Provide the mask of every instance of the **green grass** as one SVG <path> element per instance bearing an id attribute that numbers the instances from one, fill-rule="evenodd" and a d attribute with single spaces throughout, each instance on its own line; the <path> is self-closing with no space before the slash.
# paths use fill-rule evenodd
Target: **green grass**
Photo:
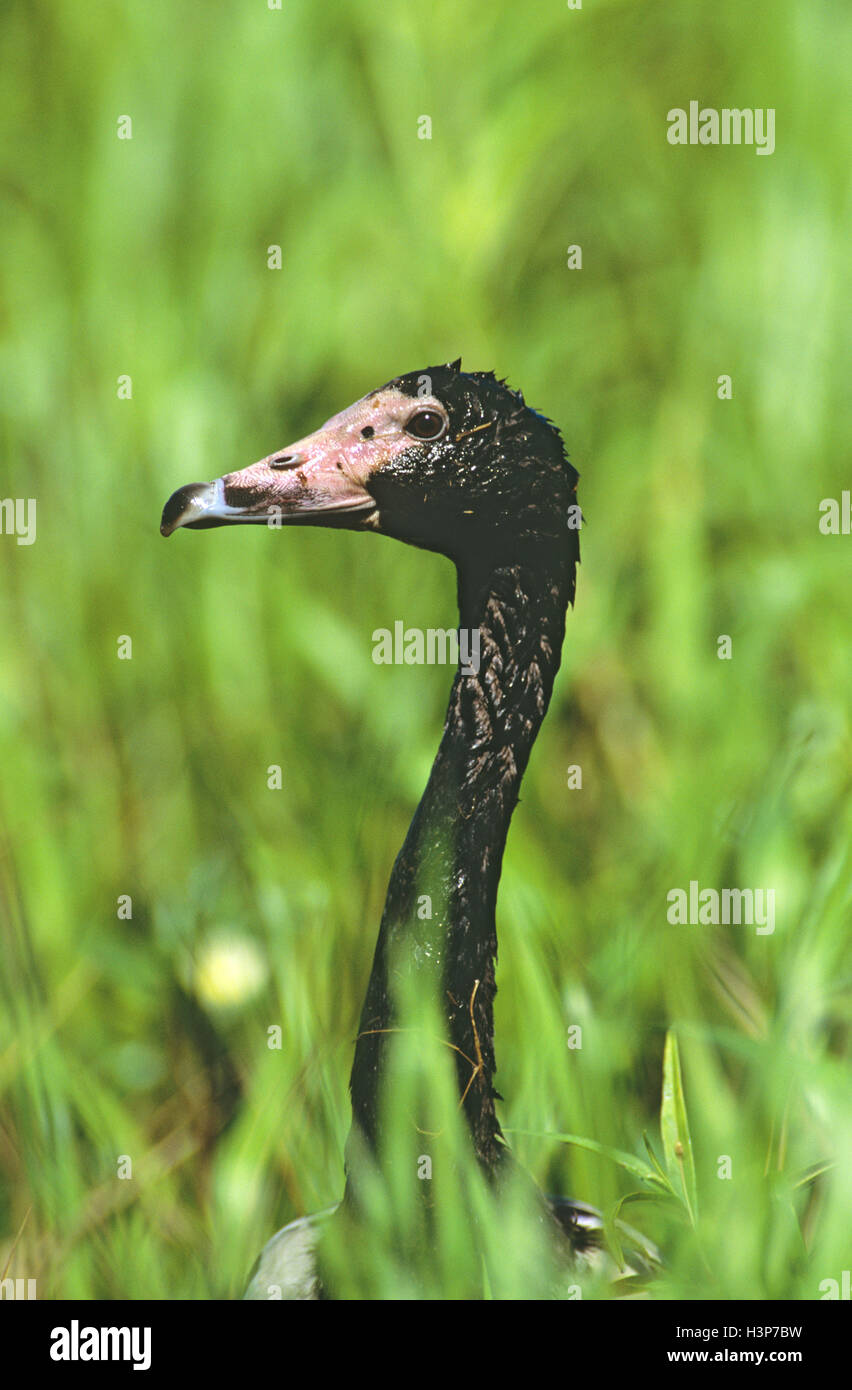
<path id="1" fill-rule="evenodd" d="M 0 535 L 0 1272 L 38 1279 L 39 1298 L 223 1297 L 240 1293 L 255 1253 L 279 1224 L 340 1197 L 352 1048 L 390 867 L 429 770 L 451 677 L 445 669 L 374 666 L 373 629 L 452 623 L 455 582 L 446 561 L 367 536 L 241 529 L 159 538 L 159 509 L 176 485 L 235 469 L 301 435 L 392 374 L 462 355 L 468 368 L 497 370 L 561 426 L 582 482 L 582 567 L 553 706 L 535 750 L 508 845 L 498 913 L 497 1083 L 515 1151 L 540 1183 L 604 1208 L 641 1189 L 622 1213 L 665 1249 L 657 1296 L 812 1299 L 847 1266 L 850 1217 L 850 744 L 849 538 L 819 534 L 819 502 L 848 488 L 850 361 L 845 326 L 849 146 L 843 129 L 851 18 L 840 4 L 615 3 L 521 7 L 503 2 L 283 7 L 30 3 L 8 3 L 3 14 L 0 496 L 38 499 L 36 544 Z M 776 151 L 668 146 L 665 112 L 689 103 L 777 108 Z M 777 930 L 669 925 L 665 894 L 693 879 L 705 886 L 775 886 Z M 491 1272 L 456 1268 L 462 1225 L 448 1217 L 425 1286 L 451 1296 L 517 1293 L 525 1278 L 494 1283 L 502 1237 L 481 1207 Z M 664 1042 L 676 1030 L 696 1185 L 687 1211 L 671 1108 L 660 1132 Z M 649 1160 L 645 1131 L 675 1196 L 562 1133 Z M 418 1292 L 381 1243 L 361 1291 Z M 733 376 L 733 399 L 716 399 L 719 374 Z M 832 1163 L 814 1183 L 794 1186 L 811 1166 Z M 133 140 L 116 139 L 118 117 L 131 115 Z M 732 636 L 732 660 L 717 659 L 718 635 Z M 267 789 L 269 765 L 283 767 L 282 790 Z M 432 141 L 416 139 L 422 113 L 433 119 Z M 583 245 L 583 270 L 565 264 L 573 243 Z M 121 374 L 132 376 L 132 401 L 116 398 Z M 282 270 L 266 269 L 272 244 L 283 247 Z"/>

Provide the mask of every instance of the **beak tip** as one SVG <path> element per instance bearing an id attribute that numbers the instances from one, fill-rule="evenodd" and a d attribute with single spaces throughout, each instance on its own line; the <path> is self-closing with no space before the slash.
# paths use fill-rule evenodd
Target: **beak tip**
<path id="1" fill-rule="evenodd" d="M 168 537 L 180 526 L 188 524 L 210 507 L 211 497 L 215 497 L 216 484 L 202 483 L 185 485 L 173 493 L 166 502 L 161 518 L 160 529 L 162 537 Z"/>

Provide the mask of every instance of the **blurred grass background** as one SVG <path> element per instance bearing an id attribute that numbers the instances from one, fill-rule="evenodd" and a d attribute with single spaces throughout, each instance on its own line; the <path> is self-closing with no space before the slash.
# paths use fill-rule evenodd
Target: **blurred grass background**
<path id="1" fill-rule="evenodd" d="M 361 535 L 235 529 L 160 540 L 159 509 L 175 486 L 237 468 L 303 434 L 391 375 L 461 355 L 468 369 L 495 369 L 560 425 L 581 478 L 583 563 L 560 676 L 510 836 L 498 913 L 497 1082 L 517 1152 L 543 1185 L 608 1208 L 634 1184 L 610 1161 L 546 1137 L 566 1130 L 641 1154 L 643 1129 L 657 1138 L 664 1031 L 678 1027 L 701 1205 L 698 1236 L 648 1204 L 630 1219 L 663 1243 L 668 1266 L 659 1295 L 813 1298 L 848 1265 L 851 1199 L 849 539 L 819 534 L 819 501 L 848 487 L 849 359 L 843 302 L 849 207 L 846 95 L 852 16 L 842 4 L 590 2 L 583 9 L 486 3 L 171 6 L 10 0 L 2 12 L 2 496 L 38 499 L 36 544 L 0 537 L 0 970 L 0 1272 L 38 1279 L 38 1297 L 212 1297 L 239 1294 L 256 1251 L 279 1224 L 340 1197 L 349 1064 L 388 875 L 436 748 L 450 672 L 371 663 L 374 628 L 451 624 L 455 576 L 440 558 Z M 708 106 L 776 107 L 776 152 L 667 145 L 666 111 L 695 99 Z M 665 894 L 695 878 L 704 886 L 775 887 L 777 931 L 668 925 Z M 835 1170 L 790 1197 L 790 1185 L 808 1165 L 834 1160 Z M 733 376 L 733 400 L 716 399 L 718 374 Z M 733 660 L 716 659 L 721 633 L 733 637 Z M 268 765 L 282 765 L 283 789 L 267 789 Z M 567 269 L 569 245 L 582 245 L 583 270 Z M 570 764 L 582 765 L 583 790 L 567 788 Z M 583 1049 L 566 1048 L 566 1029 L 580 1024 Z M 283 268 L 267 269 L 267 247 L 279 244 Z"/>

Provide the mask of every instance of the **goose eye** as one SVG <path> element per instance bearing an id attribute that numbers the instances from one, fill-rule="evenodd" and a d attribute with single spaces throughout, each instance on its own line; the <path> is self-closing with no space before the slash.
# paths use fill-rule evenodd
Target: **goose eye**
<path id="1" fill-rule="evenodd" d="M 406 432 L 419 439 L 430 440 L 437 438 L 443 433 L 446 427 L 446 422 L 443 416 L 434 410 L 423 410 L 415 413 L 408 421 L 405 426 Z"/>

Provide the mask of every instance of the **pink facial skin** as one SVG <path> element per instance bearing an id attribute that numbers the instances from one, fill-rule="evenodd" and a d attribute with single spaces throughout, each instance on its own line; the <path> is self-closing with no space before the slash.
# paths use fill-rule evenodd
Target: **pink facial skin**
<path id="1" fill-rule="evenodd" d="M 206 513 L 211 517 L 256 517 L 260 521 L 318 511 L 375 511 L 375 504 L 365 487 L 374 472 L 398 454 L 417 445 L 419 441 L 405 430 L 406 423 L 419 411 L 430 410 L 447 420 L 445 408 L 432 395 L 415 398 L 392 389 L 372 393 L 328 420 L 319 430 L 239 471 L 223 476 L 219 502 Z M 365 514 L 364 525 L 370 526 L 370 518 Z"/>

